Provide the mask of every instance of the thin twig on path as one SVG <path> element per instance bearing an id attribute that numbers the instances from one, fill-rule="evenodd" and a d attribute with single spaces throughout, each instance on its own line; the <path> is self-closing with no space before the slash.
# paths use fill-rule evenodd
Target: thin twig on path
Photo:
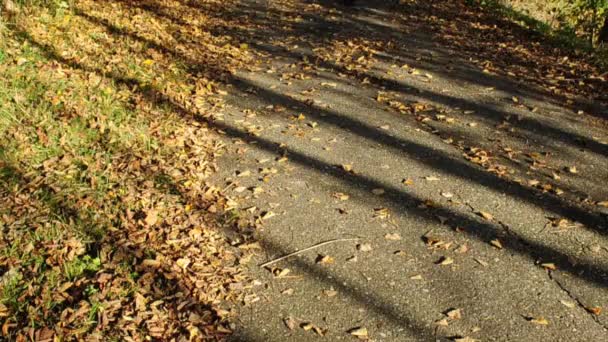
<path id="1" fill-rule="evenodd" d="M 288 258 L 292 256 L 298 255 L 305 252 L 325 245 L 337 242 L 351 241 L 360 240 L 360 238 L 341 238 L 339 239 L 334 239 L 321 242 L 311 246 L 304 249 L 293 252 L 280 257 L 269 261 L 259 265 L 261 267 L 265 267 L 273 264 Z"/>

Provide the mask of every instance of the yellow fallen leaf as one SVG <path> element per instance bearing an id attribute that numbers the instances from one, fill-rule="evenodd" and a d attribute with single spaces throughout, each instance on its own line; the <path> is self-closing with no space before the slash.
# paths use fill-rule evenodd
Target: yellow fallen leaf
<path id="1" fill-rule="evenodd" d="M 414 184 L 413 180 L 409 178 L 405 179 L 401 182 L 405 185 L 406 185 L 410 186 Z M 608 204 L 608 201 L 607 202 Z"/>
<path id="2" fill-rule="evenodd" d="M 536 318 L 531 318 L 528 320 L 532 323 L 539 325 L 548 325 L 549 323 L 549 321 L 542 317 L 538 317 Z"/>
<path id="3" fill-rule="evenodd" d="M 190 263 L 191 262 L 189 258 L 181 258 L 176 261 L 177 266 L 178 266 L 183 269 L 186 269 Z"/>
<path id="4" fill-rule="evenodd" d="M 351 329 L 347 332 L 350 334 L 354 336 L 361 337 L 366 337 L 368 336 L 368 332 L 366 328 L 364 327 L 357 327 L 352 329 Z"/>
<path id="5" fill-rule="evenodd" d="M 349 195 L 339 192 L 335 192 L 337 193 L 332 194 L 333 197 L 338 199 L 342 201 L 345 201 L 349 199 Z"/>
<path id="6" fill-rule="evenodd" d="M 503 249 L 502 243 L 497 239 L 493 239 L 495 240 L 491 240 L 490 243 L 493 246 L 499 249 Z"/>
<path id="7" fill-rule="evenodd" d="M 445 266 L 452 264 L 455 261 L 450 257 L 442 257 L 437 263 L 438 265 Z"/>
<path id="8" fill-rule="evenodd" d="M 460 309 L 453 309 L 446 312 L 446 314 L 450 319 L 457 320 L 462 318 L 462 314 Z"/>
<path id="9" fill-rule="evenodd" d="M 324 255 L 319 255 L 319 256 L 316 261 L 319 264 L 330 264 L 334 263 L 334 258 L 330 257 L 332 256 Z"/>
<path id="10" fill-rule="evenodd" d="M 479 211 L 478 214 L 480 216 L 487 220 L 491 221 L 492 219 L 493 221 L 493 215 L 492 215 L 489 213 L 483 211 Z"/>
<path id="11" fill-rule="evenodd" d="M 546 269 L 551 270 L 552 270 L 552 271 L 557 269 L 556 265 L 553 263 L 542 263 L 541 266 Z"/>
<path id="12" fill-rule="evenodd" d="M 575 303 L 571 301 L 561 300 L 559 301 L 564 305 L 569 308 L 573 308 L 577 305 Z"/>

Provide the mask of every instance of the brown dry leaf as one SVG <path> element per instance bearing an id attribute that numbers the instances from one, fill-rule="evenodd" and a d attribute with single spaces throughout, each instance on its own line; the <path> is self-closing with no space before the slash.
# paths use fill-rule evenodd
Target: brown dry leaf
<path id="1" fill-rule="evenodd" d="M 415 275 L 413 276 L 412 276 L 408 279 L 415 280 L 421 280 L 423 279 L 422 275 Z"/>
<path id="2" fill-rule="evenodd" d="M 596 205 L 608 208 L 608 200 L 604 201 L 601 201 L 596 203 Z"/>
<path id="3" fill-rule="evenodd" d="M 288 317 L 283 320 L 283 321 L 286 327 L 290 330 L 294 330 L 297 325 L 297 323 L 295 319 L 291 317 Z"/>
<path id="4" fill-rule="evenodd" d="M 570 173 L 575 174 L 579 173 L 578 172 L 577 167 L 575 166 L 570 166 L 565 169 Z"/>
<path id="5" fill-rule="evenodd" d="M 158 219 L 158 211 L 151 209 L 152 210 L 148 210 L 146 214 L 145 222 L 147 226 L 152 226 L 157 223 Z"/>
<path id="6" fill-rule="evenodd" d="M 427 176 L 423 178 L 428 181 L 438 181 L 441 179 L 435 176 Z"/>
<path id="7" fill-rule="evenodd" d="M 602 310 L 602 308 L 598 306 L 593 306 L 595 307 L 585 307 L 585 308 L 588 312 L 593 314 L 597 316 L 599 316 L 601 314 Z"/>
<path id="8" fill-rule="evenodd" d="M 414 184 L 413 180 L 409 178 L 405 179 L 403 179 L 402 182 L 404 185 L 410 186 Z"/>

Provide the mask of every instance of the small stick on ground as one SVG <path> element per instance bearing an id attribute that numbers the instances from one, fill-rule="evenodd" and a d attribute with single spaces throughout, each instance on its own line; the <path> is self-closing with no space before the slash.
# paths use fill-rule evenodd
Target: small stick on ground
<path id="1" fill-rule="evenodd" d="M 304 249 L 293 252 L 272 260 L 259 265 L 261 267 L 265 267 L 273 264 L 293 256 L 298 255 L 310 250 L 329 244 L 337 242 L 351 241 L 355 241 L 361 239 L 359 238 L 343 238 L 339 239 L 334 239 L 321 242 L 311 246 Z"/>

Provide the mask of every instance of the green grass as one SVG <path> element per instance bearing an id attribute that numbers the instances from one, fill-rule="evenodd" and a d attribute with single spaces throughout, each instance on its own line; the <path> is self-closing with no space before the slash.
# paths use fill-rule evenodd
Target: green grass
<path id="1" fill-rule="evenodd" d="M 585 52 L 592 52 L 593 48 L 588 41 L 578 36 L 574 28 L 566 26 L 558 30 L 554 29 L 547 23 L 537 19 L 510 6 L 504 4 L 496 0 L 467 0 L 468 4 L 482 7 L 493 11 L 515 23 L 538 34 L 547 39 L 547 41 L 556 46 L 561 48 L 565 48 L 571 50 L 577 50 Z"/>

